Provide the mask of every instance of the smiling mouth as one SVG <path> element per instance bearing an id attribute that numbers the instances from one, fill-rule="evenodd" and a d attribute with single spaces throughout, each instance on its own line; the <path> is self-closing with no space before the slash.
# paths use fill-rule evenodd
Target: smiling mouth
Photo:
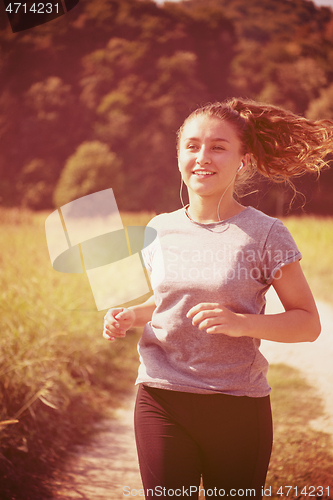
<path id="1" fill-rule="evenodd" d="M 215 172 L 203 171 L 193 171 L 192 174 L 201 177 L 209 177 L 215 174 Z"/>

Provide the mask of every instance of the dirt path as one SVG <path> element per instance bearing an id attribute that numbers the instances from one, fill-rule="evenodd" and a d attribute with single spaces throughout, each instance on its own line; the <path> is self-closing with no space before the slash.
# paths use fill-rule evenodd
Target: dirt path
<path id="1" fill-rule="evenodd" d="M 66 467 L 66 474 L 62 483 L 56 485 L 57 491 L 53 500 L 122 500 L 135 497 L 143 498 L 139 491 L 142 487 L 137 461 L 133 425 L 133 412 L 135 392 L 124 407 L 117 411 L 115 417 L 102 423 L 99 432 L 88 446 L 78 448 Z M 301 344 L 283 344 L 263 341 L 261 350 L 270 363 L 282 362 L 299 369 L 311 385 L 317 388 L 323 400 L 325 408 L 325 417 L 312 421 L 314 428 L 333 434 L 333 308 L 325 304 L 319 302 L 318 306 L 322 323 L 322 334 L 316 342 Z M 267 313 L 273 313 L 283 309 L 274 291 L 269 293 Z"/>
<path id="2" fill-rule="evenodd" d="M 125 500 L 127 491 L 125 487 L 138 490 L 138 498 L 142 484 L 139 472 L 135 444 L 133 424 L 133 413 L 135 397 L 135 392 L 124 406 L 116 411 L 115 418 L 103 422 L 98 433 L 88 446 L 82 447 L 77 447 L 76 451 L 66 468 L 66 473 L 62 484 L 58 484 L 54 500 L 68 500 L 72 499 L 93 500 Z M 135 491 L 132 495 L 128 494 L 129 499 L 135 497 Z"/>

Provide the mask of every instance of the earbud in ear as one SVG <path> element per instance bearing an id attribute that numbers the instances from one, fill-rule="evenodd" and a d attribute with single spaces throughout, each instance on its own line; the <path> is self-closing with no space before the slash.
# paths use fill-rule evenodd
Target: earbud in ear
<path id="1" fill-rule="evenodd" d="M 237 170 L 237 174 L 244 166 L 243 162 L 242 161 L 241 163 L 238 169 Z"/>

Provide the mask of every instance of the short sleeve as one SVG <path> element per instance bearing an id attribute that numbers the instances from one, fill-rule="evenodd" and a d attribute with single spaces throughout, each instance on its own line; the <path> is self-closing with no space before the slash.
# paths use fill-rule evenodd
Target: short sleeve
<path id="1" fill-rule="evenodd" d="M 144 265 L 151 274 L 152 270 L 152 265 L 154 254 L 156 250 L 156 246 L 157 240 L 156 236 L 151 242 L 150 232 L 149 231 L 150 225 L 147 225 L 145 232 L 144 245 L 144 246 L 141 252 L 143 260 Z"/>
<path id="2" fill-rule="evenodd" d="M 274 278 L 278 278 L 282 267 L 291 263 L 301 260 L 302 256 L 292 236 L 289 231 L 280 220 L 277 219 L 272 226 L 267 236 L 262 255 L 263 267 L 263 281 L 267 284 L 271 284 Z"/>
<path id="3" fill-rule="evenodd" d="M 145 244 L 143 250 L 141 251 L 144 265 L 151 275 L 150 277 L 153 290 L 164 280 L 165 274 L 165 270 L 163 254 L 161 246 L 159 234 L 156 226 L 156 217 L 146 226 Z M 152 240 L 151 233 L 152 228 L 154 232 L 154 237 Z"/>
<path id="4" fill-rule="evenodd" d="M 141 251 L 144 264 L 145 267 L 151 274 L 152 270 L 152 250 L 151 246 L 153 246 L 151 245 L 147 247 L 146 247 Z"/>

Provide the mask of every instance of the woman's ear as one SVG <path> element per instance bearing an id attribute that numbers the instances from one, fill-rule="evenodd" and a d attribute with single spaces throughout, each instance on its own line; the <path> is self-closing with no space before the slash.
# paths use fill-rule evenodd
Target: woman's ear
<path id="1" fill-rule="evenodd" d="M 243 161 L 244 168 L 247 168 L 250 162 L 250 154 L 248 153 L 246 153 L 243 158 L 242 163 Z"/>
<path id="2" fill-rule="evenodd" d="M 247 152 L 247 154 L 245 154 L 237 171 L 237 173 L 241 172 L 242 170 L 244 171 L 248 167 L 250 160 L 250 156 Z"/>

